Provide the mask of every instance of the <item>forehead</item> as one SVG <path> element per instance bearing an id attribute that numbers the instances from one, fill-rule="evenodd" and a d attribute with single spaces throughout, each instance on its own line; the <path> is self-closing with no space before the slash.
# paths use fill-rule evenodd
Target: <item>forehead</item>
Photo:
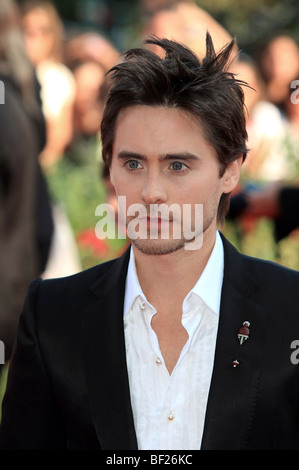
<path id="1" fill-rule="evenodd" d="M 31 10 L 27 13 L 25 15 L 23 19 L 23 23 L 25 27 L 30 26 L 38 28 L 38 27 L 43 26 L 47 26 L 51 24 L 51 21 L 50 16 L 46 10 L 41 7 L 36 7 Z"/>
<path id="2" fill-rule="evenodd" d="M 189 152 L 195 154 L 204 148 L 209 150 L 214 153 L 215 152 L 206 139 L 200 122 L 196 118 L 185 111 L 177 108 L 165 107 L 153 107 L 140 105 L 126 108 L 119 113 L 116 123 L 115 130 L 115 136 L 113 148 L 113 155 L 123 150 L 131 150 L 137 153 L 152 155 L 172 152 Z"/>

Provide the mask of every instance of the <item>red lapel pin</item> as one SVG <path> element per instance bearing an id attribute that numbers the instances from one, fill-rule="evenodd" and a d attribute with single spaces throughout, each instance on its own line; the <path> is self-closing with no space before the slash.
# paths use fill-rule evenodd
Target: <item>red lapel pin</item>
<path id="1" fill-rule="evenodd" d="M 242 324 L 244 325 L 239 329 L 238 334 L 238 338 L 241 345 L 249 338 L 250 330 L 249 331 L 250 322 L 246 321 Z"/>

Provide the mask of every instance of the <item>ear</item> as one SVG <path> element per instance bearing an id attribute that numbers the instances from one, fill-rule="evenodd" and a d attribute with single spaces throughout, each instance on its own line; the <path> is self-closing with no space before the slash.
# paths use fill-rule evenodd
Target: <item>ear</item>
<path id="1" fill-rule="evenodd" d="M 244 158 L 240 155 L 238 158 L 228 165 L 223 176 L 223 192 L 225 193 L 229 193 L 233 191 L 233 190 L 237 185 L 239 181 L 242 163 Z"/>

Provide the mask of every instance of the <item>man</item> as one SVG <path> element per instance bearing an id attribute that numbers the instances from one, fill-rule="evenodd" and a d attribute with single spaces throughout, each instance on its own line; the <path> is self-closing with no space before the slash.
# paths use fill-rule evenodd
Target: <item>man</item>
<path id="1" fill-rule="evenodd" d="M 149 51 L 140 49 L 130 51 L 121 63 L 112 69 L 111 87 L 102 122 L 103 157 L 110 170 L 111 180 L 119 197 L 125 197 L 128 208 L 138 204 L 141 229 L 136 228 L 131 246 L 122 257 L 69 278 L 32 282 L 21 319 L 17 344 L 10 368 L 0 436 L 1 447 L 5 449 L 87 449 L 118 450 L 151 449 L 299 449 L 299 411 L 296 342 L 299 338 L 298 306 L 299 296 L 299 274 L 279 266 L 240 255 L 218 231 L 217 226 L 223 219 L 229 203 L 229 195 L 238 182 L 241 164 L 246 155 L 246 133 L 241 86 L 227 70 L 234 41 L 216 56 L 211 39 L 207 34 L 207 54 L 202 62 L 183 46 L 167 40 L 151 39 L 150 43 L 161 46 L 165 54 L 160 57 Z M 183 221 L 179 222 L 177 210 L 167 219 L 154 209 L 173 206 L 178 208 L 203 206 L 202 226 L 191 212 L 189 219 L 194 237 L 186 236 Z M 162 238 L 166 221 L 169 225 L 169 238 Z M 126 225 L 134 224 L 134 216 L 130 212 Z M 152 227 L 158 236 L 150 237 Z M 193 244 L 202 240 L 200 249 Z"/>

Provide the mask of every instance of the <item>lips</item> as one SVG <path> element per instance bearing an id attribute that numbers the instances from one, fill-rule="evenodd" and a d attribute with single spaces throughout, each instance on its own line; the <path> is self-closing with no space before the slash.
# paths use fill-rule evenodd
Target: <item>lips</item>
<path id="1" fill-rule="evenodd" d="M 146 217 L 148 218 L 146 219 L 148 223 L 167 223 L 172 222 L 172 219 L 157 217 L 159 218 L 150 217 Z"/>

